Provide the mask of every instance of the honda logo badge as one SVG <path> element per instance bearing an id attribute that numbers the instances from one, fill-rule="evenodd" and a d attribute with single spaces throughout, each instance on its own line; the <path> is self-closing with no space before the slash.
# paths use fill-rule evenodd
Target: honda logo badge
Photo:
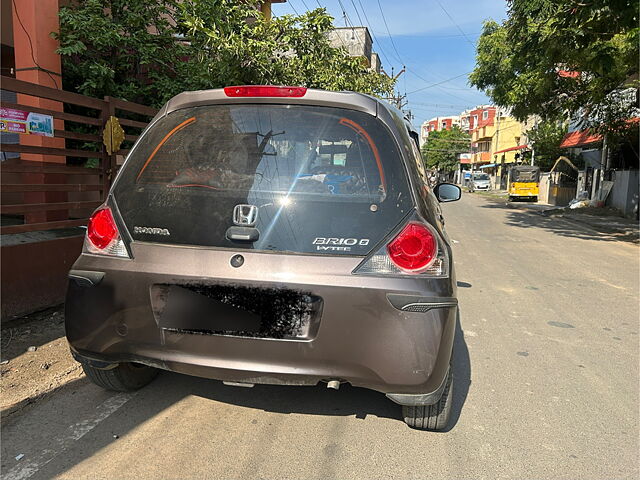
<path id="1" fill-rule="evenodd" d="M 255 225 L 257 220 L 258 211 L 258 207 L 254 205 L 243 204 L 239 204 L 234 207 L 233 216 L 233 221 L 236 225 L 241 226 L 246 226 L 251 227 Z"/>

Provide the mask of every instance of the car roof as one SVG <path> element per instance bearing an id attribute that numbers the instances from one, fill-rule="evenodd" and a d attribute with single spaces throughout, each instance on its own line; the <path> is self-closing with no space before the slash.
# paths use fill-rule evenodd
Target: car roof
<path id="1" fill-rule="evenodd" d="M 308 89 L 303 97 L 229 97 L 225 93 L 223 88 L 216 89 L 182 92 L 168 101 L 158 114 L 162 116 L 180 109 L 202 105 L 219 104 L 273 104 L 329 106 L 362 111 L 377 116 L 379 108 L 382 104 L 377 98 L 360 93 L 345 91 L 338 92 L 315 89 Z"/>
<path id="2" fill-rule="evenodd" d="M 385 101 L 370 95 L 349 91 L 330 91 L 318 89 L 308 89 L 303 97 L 230 97 L 226 95 L 223 88 L 182 92 L 169 100 L 159 111 L 154 120 L 180 109 L 203 105 L 226 104 L 274 104 L 327 106 L 361 111 L 379 117 L 382 109 L 405 124 L 408 129 L 417 135 L 417 133 L 402 111 Z"/>

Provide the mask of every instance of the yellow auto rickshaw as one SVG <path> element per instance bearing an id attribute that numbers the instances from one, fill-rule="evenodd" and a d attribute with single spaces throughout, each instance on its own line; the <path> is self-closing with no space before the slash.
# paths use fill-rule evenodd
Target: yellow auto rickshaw
<path id="1" fill-rule="evenodd" d="M 517 165 L 510 168 L 508 173 L 509 201 L 513 201 L 517 199 L 526 199 L 537 202 L 539 191 L 539 183 L 540 171 L 539 167 L 524 165 Z"/>

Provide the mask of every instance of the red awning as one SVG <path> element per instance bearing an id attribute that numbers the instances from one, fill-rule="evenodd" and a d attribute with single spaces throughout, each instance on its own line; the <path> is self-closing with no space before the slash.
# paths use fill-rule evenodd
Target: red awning
<path id="1" fill-rule="evenodd" d="M 518 146 L 512 147 L 497 151 L 493 153 L 494 155 L 497 154 L 512 151 L 526 149 L 530 147 L 527 145 L 520 145 Z"/>
<path id="2" fill-rule="evenodd" d="M 561 143 L 559 148 L 567 148 L 578 147 L 598 142 L 602 140 L 602 136 L 597 134 L 592 134 L 587 130 L 583 130 L 571 132 L 566 134 Z"/>
<path id="3" fill-rule="evenodd" d="M 470 164 L 471 162 L 471 158 L 461 158 L 460 161 L 461 164 Z"/>

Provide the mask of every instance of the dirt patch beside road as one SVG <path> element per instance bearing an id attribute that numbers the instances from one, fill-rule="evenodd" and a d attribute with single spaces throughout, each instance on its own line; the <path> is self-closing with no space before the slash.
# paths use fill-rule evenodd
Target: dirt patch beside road
<path id="1" fill-rule="evenodd" d="M 21 410 L 70 382 L 80 378 L 84 375 L 80 366 L 71 356 L 64 332 L 64 314 L 63 305 L 54 308 L 32 314 L 9 323 L 2 328 L 0 364 L 0 389 L 2 393 L 0 401 L 0 408 L 3 419 Z"/>
<path id="2" fill-rule="evenodd" d="M 509 202 L 506 195 L 495 192 L 476 192 L 477 196 L 511 209 L 535 213 L 548 218 L 556 218 L 566 220 L 590 229 L 600 234 L 602 239 L 621 241 L 640 245 L 640 228 L 637 220 L 627 218 L 622 215 L 620 211 L 610 207 L 588 207 L 572 209 L 531 202 Z"/>

